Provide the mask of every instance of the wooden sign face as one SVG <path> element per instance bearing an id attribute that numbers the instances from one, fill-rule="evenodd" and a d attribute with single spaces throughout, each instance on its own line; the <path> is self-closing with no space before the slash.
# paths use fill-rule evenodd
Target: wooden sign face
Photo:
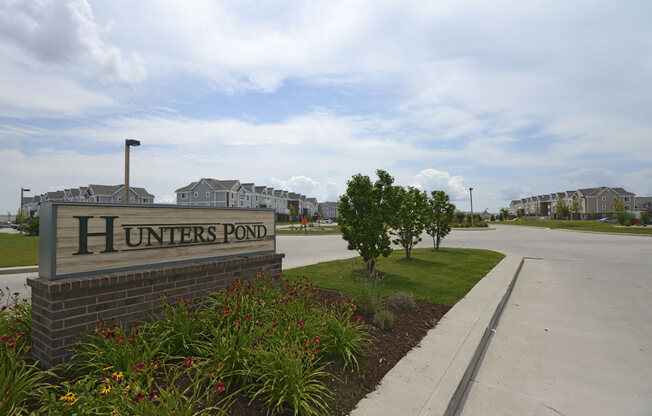
<path id="1" fill-rule="evenodd" d="M 151 206 L 104 204 L 46 203 L 41 208 L 39 268 L 40 277 L 52 279 L 104 272 L 126 270 L 167 264 L 228 257 L 251 254 L 275 253 L 275 215 L 272 209 L 251 209 L 186 207 L 155 205 Z"/>

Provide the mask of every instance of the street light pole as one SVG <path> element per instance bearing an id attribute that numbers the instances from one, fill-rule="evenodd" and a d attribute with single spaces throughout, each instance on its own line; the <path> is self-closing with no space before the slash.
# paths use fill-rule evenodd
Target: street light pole
<path id="1" fill-rule="evenodd" d="M 471 228 L 474 228 L 474 222 L 473 207 L 472 196 L 472 192 L 473 188 L 471 186 L 469 189 L 470 193 L 470 197 L 471 215 Z"/>
<path id="2" fill-rule="evenodd" d="M 131 139 L 126 139 L 125 142 L 125 188 L 124 201 L 127 205 L 129 202 L 129 164 L 130 150 L 130 146 L 140 146 L 140 141 Z"/>
<path id="3" fill-rule="evenodd" d="M 31 189 L 21 187 L 21 195 L 19 211 L 23 209 L 23 207 L 24 195 L 23 197 L 24 192 L 29 192 L 30 190 Z"/>

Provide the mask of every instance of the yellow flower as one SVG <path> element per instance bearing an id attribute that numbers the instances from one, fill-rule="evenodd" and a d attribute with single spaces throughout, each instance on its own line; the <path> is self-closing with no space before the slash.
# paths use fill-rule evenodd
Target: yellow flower
<path id="1" fill-rule="evenodd" d="M 125 389 L 129 391 L 131 389 L 130 385 L 126 385 L 125 388 Z"/>
<path id="2" fill-rule="evenodd" d="M 105 386 L 104 386 L 101 391 L 101 394 L 105 394 L 111 391 L 112 387 L 109 385 Z"/>
<path id="3" fill-rule="evenodd" d="M 112 377 L 119 379 L 123 377 L 123 372 L 114 372 L 112 375 Z"/>
<path id="4" fill-rule="evenodd" d="M 110 366 L 103 368 L 104 371 L 109 370 L 114 368 L 114 366 Z"/>
<path id="5" fill-rule="evenodd" d="M 77 382 L 77 384 L 81 384 L 82 383 L 82 379 L 79 379 Z"/>
<path id="6" fill-rule="evenodd" d="M 70 381 L 65 381 L 61 382 L 61 385 L 65 385 L 70 384 Z"/>
<path id="7" fill-rule="evenodd" d="M 117 411 L 113 410 L 110 414 L 110 416 L 118 416 L 118 415 Z"/>
<path id="8" fill-rule="evenodd" d="M 63 406 L 72 406 L 80 399 L 76 398 L 75 399 L 67 403 L 64 403 Z"/>
<path id="9" fill-rule="evenodd" d="M 78 400 L 75 396 L 75 394 L 71 392 L 70 392 L 65 395 L 60 397 L 58 400 L 61 401 L 70 401 L 74 403 L 75 402 Z"/>

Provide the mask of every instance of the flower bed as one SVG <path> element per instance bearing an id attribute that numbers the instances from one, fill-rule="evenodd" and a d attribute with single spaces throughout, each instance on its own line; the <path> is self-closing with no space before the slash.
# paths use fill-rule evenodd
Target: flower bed
<path id="1" fill-rule="evenodd" d="M 355 304 L 334 293 L 317 291 L 308 280 L 277 280 L 258 275 L 252 282 L 239 281 L 197 305 L 186 299 L 168 299 L 162 315 L 144 326 L 127 329 L 109 324 L 100 325 L 95 332 L 84 336 L 77 349 L 76 361 L 51 372 L 41 371 L 26 358 L 29 344 L 29 305 L 14 297 L 1 315 L 3 374 L 0 395 L 11 391 L 11 399 L 0 404 L 0 414 L 25 413 L 64 415 L 105 414 L 165 414 L 198 415 L 282 413 L 287 414 L 346 414 L 366 392 L 371 391 L 384 375 L 425 333 L 447 309 L 437 309 L 437 305 L 419 304 L 416 311 L 397 315 L 397 325 L 393 332 L 381 331 L 363 322 L 370 318 L 357 316 Z"/>

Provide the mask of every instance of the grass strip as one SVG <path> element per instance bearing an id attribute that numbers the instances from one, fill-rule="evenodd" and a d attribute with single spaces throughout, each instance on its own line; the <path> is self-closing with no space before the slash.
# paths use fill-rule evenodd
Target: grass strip
<path id="1" fill-rule="evenodd" d="M 411 260 L 405 259 L 402 250 L 396 250 L 387 258 L 380 259 L 377 264 L 378 272 L 385 276 L 376 283 L 378 295 L 385 297 L 397 292 L 404 291 L 411 292 L 416 300 L 453 306 L 484 276 L 505 257 L 502 253 L 487 250 L 456 248 L 443 248 L 438 253 L 429 248 L 413 249 Z M 284 274 L 291 278 L 298 276 L 308 276 L 315 285 L 321 288 L 340 291 L 346 293 L 354 293 L 360 289 L 360 271 L 364 266 L 364 262 L 359 258 L 332 261 L 284 270 Z"/>

